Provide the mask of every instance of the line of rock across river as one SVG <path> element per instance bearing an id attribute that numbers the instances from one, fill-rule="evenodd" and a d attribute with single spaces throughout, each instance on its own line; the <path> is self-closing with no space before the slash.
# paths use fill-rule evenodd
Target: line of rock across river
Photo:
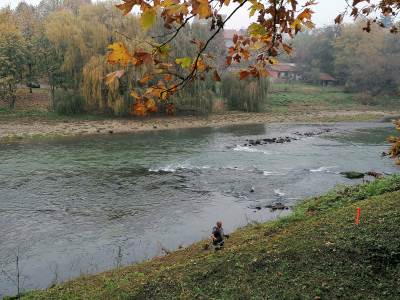
<path id="1" fill-rule="evenodd" d="M 293 134 L 299 137 L 291 137 L 287 136 L 283 137 L 264 138 L 258 139 L 247 139 L 245 144 L 242 146 L 255 146 L 267 144 L 275 144 L 290 143 L 290 142 L 298 140 L 304 137 L 311 137 L 320 135 L 331 132 L 334 129 L 330 128 L 325 128 L 327 129 L 322 129 L 318 131 L 308 132 L 303 133 L 299 132 L 296 132 Z"/>

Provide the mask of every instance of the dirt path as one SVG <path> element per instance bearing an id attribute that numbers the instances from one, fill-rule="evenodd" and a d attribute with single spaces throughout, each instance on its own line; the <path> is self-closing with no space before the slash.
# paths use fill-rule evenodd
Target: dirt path
<path id="1" fill-rule="evenodd" d="M 325 111 L 321 112 L 303 112 L 284 114 L 262 113 L 233 113 L 221 115 L 214 115 L 207 117 L 173 117 L 142 119 L 130 119 L 90 120 L 46 121 L 44 120 L 39 121 L 26 119 L 10 120 L 0 120 L 0 141 L 6 141 L 17 139 L 32 138 L 42 136 L 64 136 L 87 135 L 100 134 L 123 133 L 160 130 L 205 127 L 219 127 L 240 124 L 271 123 L 280 122 L 284 123 L 301 122 L 321 122 L 344 121 L 361 121 L 381 119 L 385 117 L 396 117 L 400 115 L 400 112 L 368 111 Z"/>

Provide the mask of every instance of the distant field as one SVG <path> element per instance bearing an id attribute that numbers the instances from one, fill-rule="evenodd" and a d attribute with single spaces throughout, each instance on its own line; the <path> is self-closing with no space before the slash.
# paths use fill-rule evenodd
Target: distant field
<path id="1" fill-rule="evenodd" d="M 287 83 L 273 83 L 270 87 L 270 91 L 267 99 L 266 110 L 279 111 L 283 112 L 287 110 L 312 110 L 351 109 L 375 108 L 383 109 L 400 108 L 400 97 L 386 96 L 374 96 L 345 92 L 343 88 L 338 86 L 321 86 L 298 83 L 289 84 Z"/>
<path id="2" fill-rule="evenodd" d="M 392 96 L 375 96 L 345 92 L 343 87 L 335 86 L 328 86 L 326 87 L 301 83 L 272 83 L 268 94 L 265 107 L 265 111 L 269 113 L 276 113 L 284 115 L 287 113 L 302 113 L 323 111 L 348 110 L 362 111 L 367 110 L 371 111 L 376 110 L 383 111 L 400 109 L 400 96 L 396 97 Z M 33 89 L 33 93 L 29 93 L 29 88 L 21 87 L 17 93 L 16 110 L 10 110 L 8 104 L 0 101 L 0 120 L 8 120 L 17 118 L 43 120 L 82 119 L 104 119 L 113 117 L 102 115 L 90 115 L 62 116 L 51 111 L 51 103 L 48 88 Z"/>

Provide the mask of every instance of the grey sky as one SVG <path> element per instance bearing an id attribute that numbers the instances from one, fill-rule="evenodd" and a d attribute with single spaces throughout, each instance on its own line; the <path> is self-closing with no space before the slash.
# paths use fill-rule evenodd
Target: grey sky
<path id="1" fill-rule="evenodd" d="M 338 14 L 344 10 L 345 6 L 345 0 L 320 0 L 319 2 L 313 9 L 315 12 L 314 21 L 319 28 L 325 25 L 333 24 L 333 20 Z M 231 19 L 225 28 L 233 28 L 238 29 L 247 27 L 250 23 L 247 10 L 240 11 L 233 17 Z M 11 7 L 15 7 L 22 0 L 0 0 L 0 8 L 11 4 Z M 41 0 L 26 0 L 25 2 L 32 4 L 38 4 Z M 225 10 L 224 13 L 228 13 L 228 10 Z"/>

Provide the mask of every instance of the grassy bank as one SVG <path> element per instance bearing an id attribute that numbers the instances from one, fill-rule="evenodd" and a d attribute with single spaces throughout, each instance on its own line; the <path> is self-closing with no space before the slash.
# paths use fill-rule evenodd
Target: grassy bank
<path id="1" fill-rule="evenodd" d="M 342 86 L 323 86 L 300 83 L 294 83 L 290 84 L 286 83 L 275 83 L 271 85 L 268 97 L 266 109 L 271 111 L 282 112 L 290 111 L 319 110 L 343 110 L 350 109 L 357 110 L 364 109 L 371 110 L 398 109 L 400 98 L 398 97 L 385 95 L 375 96 L 370 95 L 345 92 Z"/>
<path id="2" fill-rule="evenodd" d="M 216 252 L 204 249 L 205 240 L 161 258 L 157 258 L 140 264 L 111 271 L 96 275 L 83 277 L 51 288 L 45 291 L 35 291 L 24 295 L 22 299 L 226 299 L 333 299 L 337 298 L 350 299 L 399 299 L 400 292 L 400 175 L 377 180 L 371 183 L 353 187 L 342 187 L 323 196 L 307 200 L 296 207 L 292 215 L 273 222 L 248 226 L 233 233 L 228 241 L 224 250 Z M 354 218 L 357 206 L 361 208 L 361 221 L 359 226 L 354 225 Z"/>

